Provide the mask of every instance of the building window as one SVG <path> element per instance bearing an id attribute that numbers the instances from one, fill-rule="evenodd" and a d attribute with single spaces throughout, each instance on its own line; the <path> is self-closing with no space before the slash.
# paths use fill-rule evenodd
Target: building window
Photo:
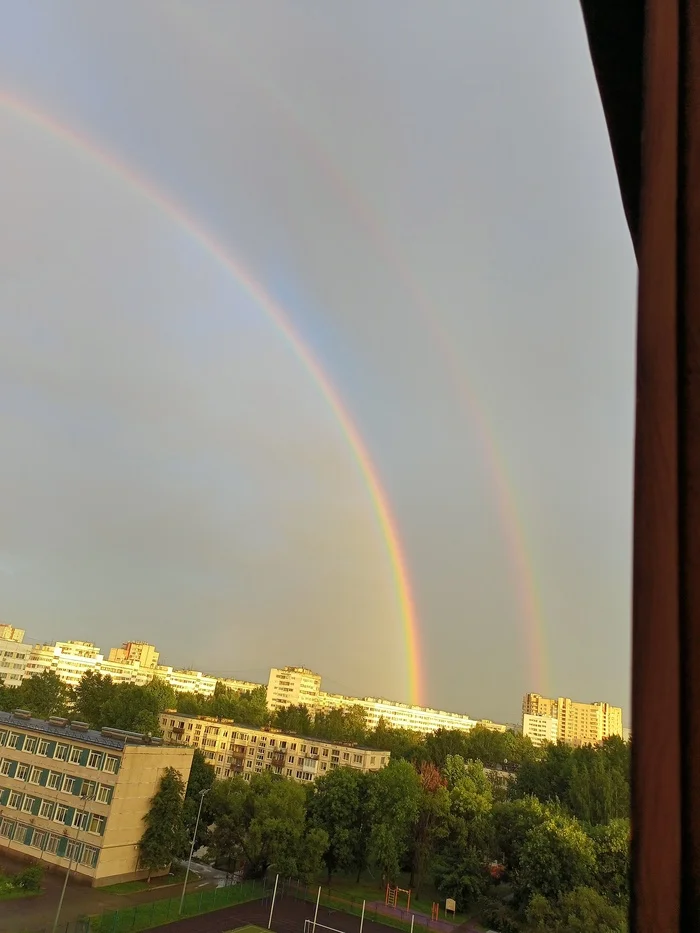
<path id="1" fill-rule="evenodd" d="M 289 763 L 291 763 L 293 764 L 295 760 L 295 758 L 293 755 L 289 755 L 288 757 Z"/>
<path id="2" fill-rule="evenodd" d="M 99 850 L 89 846 L 85 846 L 80 858 L 80 863 L 85 866 L 91 868 L 95 868 L 97 864 Z"/>
<path id="3" fill-rule="evenodd" d="M 72 840 L 69 840 L 64 854 L 64 858 L 71 860 L 75 858 L 78 853 L 79 855 L 80 849 L 82 844 Z"/>
<path id="4" fill-rule="evenodd" d="M 46 819 L 52 819 L 54 810 L 54 804 L 49 801 L 42 801 L 39 812 L 40 816 Z"/>
<path id="5" fill-rule="evenodd" d="M 326 762 L 322 762 L 324 763 L 321 763 L 321 769 L 322 771 L 326 771 L 328 766 Z"/>
<path id="6" fill-rule="evenodd" d="M 246 762 L 246 768 L 251 768 L 252 766 L 252 759 L 248 759 Z"/>
<path id="7" fill-rule="evenodd" d="M 62 778 L 62 774 L 60 772 L 50 771 L 47 782 L 47 787 L 54 790 L 58 790 L 60 787 Z"/>
<path id="8" fill-rule="evenodd" d="M 24 764 L 18 764 L 15 776 L 17 780 L 26 781 L 29 773 L 29 766 Z"/>
<path id="9" fill-rule="evenodd" d="M 91 814 L 91 817 L 88 830 L 90 833 L 102 835 L 104 831 L 106 820 L 104 816 L 96 814 Z"/>
<path id="10" fill-rule="evenodd" d="M 68 776 L 66 776 L 63 781 L 62 790 L 65 793 L 72 794 L 74 789 L 75 782 L 75 778 Z"/>
<path id="11" fill-rule="evenodd" d="M 7 747 L 12 748 L 17 748 L 19 739 L 20 737 L 18 733 L 10 733 L 9 738 L 7 743 Z"/>
<path id="12" fill-rule="evenodd" d="M 27 813 L 31 813 L 36 798 L 25 796 L 23 803 L 21 808 L 23 812 Z"/>
<path id="13" fill-rule="evenodd" d="M 0 731 L 0 747 L 4 746 L 6 744 L 7 738 L 7 731 Z"/>
<path id="14" fill-rule="evenodd" d="M 107 756 L 104 770 L 108 772 L 113 774 L 117 772 L 119 760 L 116 756 Z"/>
<path id="15" fill-rule="evenodd" d="M 47 833 L 43 831 L 39 830 L 35 830 L 33 834 L 31 845 L 40 849 L 43 849 L 46 841 Z"/>
<path id="16" fill-rule="evenodd" d="M 55 821 L 61 823 L 65 823 L 66 817 L 68 812 L 68 808 L 63 805 L 57 805 L 56 812 L 54 818 Z"/>
<path id="17" fill-rule="evenodd" d="M 290 747 L 292 750 L 296 750 L 297 748 L 297 743 L 291 743 Z"/>
<path id="18" fill-rule="evenodd" d="M 50 743 L 46 740 L 40 740 L 38 748 L 38 755 L 46 757 L 49 753 Z"/>
<path id="19" fill-rule="evenodd" d="M 15 809 L 19 809 L 22 798 L 21 794 L 17 792 L 11 792 L 9 798 L 8 803 L 8 807 Z"/>
<path id="20" fill-rule="evenodd" d="M 98 769 L 102 767 L 103 758 L 103 754 L 95 751 L 91 751 L 88 758 L 87 767 L 91 768 Z"/>
<path id="21" fill-rule="evenodd" d="M 53 854 L 57 852 L 58 847 L 61 837 L 50 833 L 46 848 L 46 852 Z"/>
<path id="22" fill-rule="evenodd" d="M 0 763 L 0 775 L 9 776 L 10 768 L 12 761 L 9 759 L 3 759 Z"/>
<path id="23" fill-rule="evenodd" d="M 350 756 L 349 757 L 349 753 L 345 752 L 347 753 L 343 753 L 343 757 L 342 755 L 344 761 L 348 761 Z"/>
<path id="24" fill-rule="evenodd" d="M 32 768 L 31 773 L 29 779 L 30 783 L 37 784 L 41 784 L 41 778 L 43 773 L 43 769 L 35 767 L 36 768 Z"/>
<path id="25" fill-rule="evenodd" d="M 63 744 L 58 744 L 55 750 L 54 757 L 56 760 L 66 761 L 68 757 L 69 746 Z"/>
<path id="26" fill-rule="evenodd" d="M 80 763 L 80 760 L 83 749 L 77 746 L 73 746 L 70 751 L 70 755 L 69 760 L 72 763 Z"/>
<path id="27" fill-rule="evenodd" d="M 87 780 L 83 780 L 82 783 L 80 793 L 81 797 L 88 798 L 92 798 L 97 788 L 97 785 L 95 781 Z"/>
<path id="28" fill-rule="evenodd" d="M 0 824 L 0 836 L 11 839 L 13 834 L 14 822 L 4 819 Z"/>
<path id="29" fill-rule="evenodd" d="M 328 753 L 328 749 L 323 748 L 322 753 L 323 757 L 328 757 L 329 751 Z"/>
<path id="30" fill-rule="evenodd" d="M 33 737 L 26 736 L 23 746 L 23 750 L 28 753 L 35 753 L 37 746 L 37 738 Z"/>
<path id="31" fill-rule="evenodd" d="M 72 825 L 75 828 L 84 829 L 88 825 L 90 814 L 84 811 L 76 811 L 73 816 Z"/>

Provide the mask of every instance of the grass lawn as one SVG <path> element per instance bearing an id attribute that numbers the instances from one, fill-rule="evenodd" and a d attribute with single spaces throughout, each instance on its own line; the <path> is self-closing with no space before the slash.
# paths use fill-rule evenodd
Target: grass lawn
<path id="1" fill-rule="evenodd" d="M 29 891 L 22 889 L 17 890 L 13 890 L 5 892 L 0 892 L 0 902 L 18 899 L 35 897 L 39 896 L 44 892 L 40 891 Z"/>
<path id="2" fill-rule="evenodd" d="M 144 880 L 131 881 L 105 886 L 99 889 L 108 893 L 121 895 L 125 895 L 147 890 L 152 890 L 172 885 L 182 885 L 185 878 L 185 870 L 153 879 L 150 884 Z M 190 871 L 189 875 L 188 884 L 199 880 L 199 876 L 195 871 Z"/>

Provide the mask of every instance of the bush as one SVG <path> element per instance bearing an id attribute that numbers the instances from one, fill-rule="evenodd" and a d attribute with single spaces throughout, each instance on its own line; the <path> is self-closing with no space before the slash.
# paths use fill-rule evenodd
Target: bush
<path id="1" fill-rule="evenodd" d="M 43 869 L 37 865 L 26 867 L 26 869 L 13 877 L 12 881 L 15 888 L 31 892 L 36 892 L 40 891 L 43 878 Z"/>

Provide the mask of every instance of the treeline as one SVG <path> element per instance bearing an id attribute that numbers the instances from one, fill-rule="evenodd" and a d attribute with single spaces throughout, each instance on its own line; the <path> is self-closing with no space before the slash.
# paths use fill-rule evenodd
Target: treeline
<path id="1" fill-rule="evenodd" d="M 338 767 L 307 787 L 266 772 L 246 781 L 239 777 L 215 781 L 213 768 L 197 752 L 187 793 L 180 784 L 178 803 L 173 804 L 173 780 L 166 789 L 171 809 L 164 811 L 161 799 L 143 838 L 142 859 L 155 852 L 162 863 L 175 854 L 184 854 L 184 842 L 191 839 L 200 791 L 207 787 L 198 839 L 220 868 L 257 878 L 270 871 L 305 881 L 333 880 L 337 875 L 374 878 L 377 885 L 402 880 L 414 890 L 414 900 L 454 897 L 459 909 L 502 931 L 551 931 L 555 933 L 624 933 L 628 896 L 629 856 L 628 798 L 601 793 L 607 802 L 603 810 L 591 801 L 600 795 L 598 781 L 609 787 L 628 787 L 629 747 L 618 739 L 610 739 L 598 748 L 574 749 L 548 746 L 521 767 L 515 777 L 503 783 L 481 763 L 449 752 L 442 761 L 442 744 L 425 742 L 422 761 L 396 760 L 374 774 Z M 179 848 L 167 849 L 174 836 L 180 840 Z"/>

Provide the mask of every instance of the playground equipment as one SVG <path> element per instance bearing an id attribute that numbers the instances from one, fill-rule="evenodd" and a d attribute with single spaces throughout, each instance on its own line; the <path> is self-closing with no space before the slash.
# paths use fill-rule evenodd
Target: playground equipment
<path id="1" fill-rule="evenodd" d="M 385 905 L 395 908 L 399 907 L 399 895 L 403 894 L 407 895 L 406 910 L 410 910 L 411 889 L 402 889 L 397 886 L 387 884 L 385 899 Z"/>

